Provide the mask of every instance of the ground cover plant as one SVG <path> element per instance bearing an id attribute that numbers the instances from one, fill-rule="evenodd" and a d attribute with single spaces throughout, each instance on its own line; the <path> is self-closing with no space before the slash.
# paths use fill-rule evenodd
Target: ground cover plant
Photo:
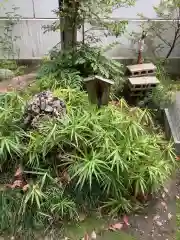
<path id="1" fill-rule="evenodd" d="M 87 94 L 75 89 L 56 89 L 53 95 L 65 100 L 67 107 L 67 116 L 63 119 L 54 119 L 40 122 L 38 128 L 29 130 L 23 129 L 22 120 L 25 101 L 30 96 L 22 97 L 15 93 L 1 94 L 1 112 L 0 116 L 1 128 L 1 149 L 0 153 L 1 169 L 4 173 L 9 168 L 14 170 L 19 169 L 13 178 L 6 180 L 7 188 L 3 187 L 0 193 L 1 214 L 0 227 L 0 232 L 8 231 L 17 235 L 22 233 L 22 229 L 29 229 L 34 228 L 39 229 L 56 224 L 68 219 L 78 220 L 78 212 L 98 209 L 103 213 L 108 213 L 112 215 L 128 213 L 135 209 L 140 201 L 158 190 L 171 174 L 174 164 L 174 155 L 171 145 L 164 140 L 163 136 L 157 135 L 150 115 L 147 110 L 132 109 L 122 100 L 115 104 L 111 104 L 107 107 L 97 110 L 95 106 L 89 105 Z"/>

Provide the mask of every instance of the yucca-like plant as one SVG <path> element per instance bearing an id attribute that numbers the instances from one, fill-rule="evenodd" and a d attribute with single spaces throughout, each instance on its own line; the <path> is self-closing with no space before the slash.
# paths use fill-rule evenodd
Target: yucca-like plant
<path id="1" fill-rule="evenodd" d="M 56 163 L 60 171 L 65 169 L 71 178 L 70 187 L 82 192 L 88 192 L 89 197 L 98 196 L 98 204 L 106 199 L 105 206 L 114 206 L 118 211 L 131 209 L 130 204 L 131 195 L 135 196 L 153 193 L 160 188 L 171 174 L 174 164 L 174 154 L 171 146 L 165 141 L 163 137 L 152 132 L 153 122 L 150 113 L 146 110 L 140 110 L 139 108 L 131 109 L 122 99 L 116 106 L 110 105 L 99 110 L 94 107 L 90 107 L 84 93 L 80 92 L 77 96 L 75 90 L 59 90 L 55 91 L 56 96 L 64 96 L 67 102 L 68 108 L 68 116 L 63 120 L 54 120 L 47 122 L 41 123 L 39 130 L 39 134 L 42 138 L 38 152 L 41 160 L 41 164 L 47 161 L 48 156 L 55 153 L 60 152 L 62 156 L 60 159 L 56 159 Z M 83 99 L 82 102 L 77 99 Z"/>
<path id="2" fill-rule="evenodd" d="M 0 111 L 1 109 L 0 118 L 0 164 L 2 168 L 4 164 L 8 162 L 9 163 L 17 159 L 22 157 L 24 150 L 23 144 L 22 141 L 24 136 L 24 132 L 21 127 L 20 125 L 21 121 L 23 108 L 24 104 L 23 98 L 19 96 L 16 92 L 8 92 L 10 93 L 6 93 L 0 94 Z"/>
<path id="3" fill-rule="evenodd" d="M 67 115 L 62 119 L 53 119 L 41 122 L 36 130 L 31 129 L 24 133 L 22 129 L 15 124 L 14 120 L 20 119 L 22 109 L 19 107 L 17 112 L 13 121 L 12 120 L 14 106 L 10 106 L 11 114 L 3 110 L 2 115 L 3 124 L 8 123 L 10 127 L 2 127 L 1 136 L 6 137 L 7 144 L 1 144 L 1 156 L 8 161 L 16 158 L 22 162 L 34 179 L 34 176 L 44 176 L 41 178 L 37 178 L 35 184 L 30 187 L 21 200 L 21 216 L 24 217 L 27 212 L 33 216 L 31 220 L 36 217 L 45 216 L 56 219 L 73 218 L 77 215 L 76 203 L 80 200 L 82 205 L 100 207 L 100 206 L 114 214 L 123 211 L 127 212 L 131 210 L 133 206 L 131 199 L 139 196 L 153 193 L 161 187 L 171 174 L 174 166 L 174 153 L 171 144 L 165 141 L 163 136 L 157 135 L 152 129 L 154 126 L 150 113 L 146 110 L 141 110 L 138 108 L 130 108 L 124 100 L 120 99 L 116 105 L 110 104 L 106 107 L 99 109 L 89 104 L 87 96 L 84 92 L 68 88 L 54 90 L 54 95 L 65 100 L 67 107 Z M 65 184 L 63 178 L 63 172 L 68 176 L 68 183 Z M 29 210 L 33 207 L 38 214 Z M 42 169 L 42 174 L 39 174 L 39 169 Z M 58 184 L 51 179 L 57 179 Z M 7 130 L 11 128 L 11 133 Z M 48 188 L 51 184 L 52 189 Z M 32 174 L 35 170 L 36 174 Z"/>
<path id="4" fill-rule="evenodd" d="M 78 218 L 78 214 L 76 205 L 74 201 L 65 193 L 64 194 L 64 190 L 56 187 L 52 187 L 52 188 L 47 189 L 46 194 L 47 198 L 46 201 L 44 201 L 42 208 L 44 211 L 45 212 L 49 214 L 52 218 L 56 218 L 56 220 L 61 220 L 65 219 L 74 220 Z"/>

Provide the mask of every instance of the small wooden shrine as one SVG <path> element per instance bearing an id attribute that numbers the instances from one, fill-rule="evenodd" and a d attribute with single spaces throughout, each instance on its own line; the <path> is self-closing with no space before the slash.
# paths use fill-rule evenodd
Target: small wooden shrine
<path id="1" fill-rule="evenodd" d="M 91 103 L 96 104 L 100 107 L 103 105 L 108 105 L 109 100 L 110 88 L 114 83 L 114 82 L 108 79 L 106 79 L 100 76 L 96 75 L 89 77 L 85 79 L 84 80 L 88 94 L 89 100 Z"/>

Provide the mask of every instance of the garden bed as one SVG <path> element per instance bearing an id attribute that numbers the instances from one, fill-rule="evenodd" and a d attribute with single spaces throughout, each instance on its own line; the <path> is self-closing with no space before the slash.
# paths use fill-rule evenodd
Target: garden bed
<path id="1" fill-rule="evenodd" d="M 158 125 L 154 123 L 151 113 L 145 108 L 131 107 L 122 99 L 118 99 L 99 109 L 95 106 L 89 104 L 87 93 L 83 91 L 83 82 L 86 72 L 84 61 L 79 61 L 79 55 L 73 55 L 76 61 L 69 60 L 69 54 L 61 56 L 61 52 L 58 60 L 46 60 L 38 74 L 38 78 L 29 88 L 25 77 L 20 77 L 20 85 L 16 81 L 9 83 L 12 89 L 23 90 L 18 93 L 14 91 L 1 95 L 2 112 L 0 116 L 1 128 L 1 168 L 3 172 L 10 172 L 10 177 L 7 177 L 1 192 L 1 217 L 7 221 L 0 221 L 1 232 L 7 232 L 20 238 L 25 233 L 37 233 L 38 229 L 45 229 L 48 225 L 48 231 L 76 239 L 83 236 L 87 230 L 90 234 L 94 229 L 97 234 L 97 239 L 120 237 L 126 239 L 155 239 L 164 239 L 174 234 L 171 225 L 173 218 L 171 205 L 173 201 L 173 188 L 160 193 L 158 190 L 162 189 L 166 181 L 170 178 L 175 166 L 175 157 L 171 143 L 167 142 Z M 112 77 L 120 87 L 123 81 L 120 73 L 121 65 L 102 56 L 101 64 L 96 62 L 100 52 L 84 47 L 80 51 L 81 56 L 90 63 L 94 53 L 94 64 L 88 64 L 90 72 L 96 72 L 100 68 L 102 74 Z M 36 119 L 36 124 L 25 125 L 26 117 L 30 118 L 31 122 Z M 88 217 L 91 212 L 97 212 L 99 217 Z M 66 110 L 64 115 L 60 115 L 62 104 Z M 85 214 L 85 219 L 80 219 L 80 213 Z M 31 74 L 29 83 L 36 76 Z M 125 221 L 120 216 L 128 216 Z M 69 67 L 70 62 L 76 65 Z M 87 59 L 87 51 L 91 57 Z M 113 228 L 117 223 L 118 229 Z M 12 218 L 12 211 L 16 217 Z M 8 169 L 13 164 L 14 168 Z M 57 234 L 53 237 L 57 240 Z"/>
<path id="2" fill-rule="evenodd" d="M 72 235 L 76 236 L 75 233 L 76 231 L 80 232 L 77 234 L 78 238 L 80 234 L 84 234 L 85 230 L 90 232 L 94 227 L 97 232 L 102 231 L 104 237 L 107 237 L 107 240 L 110 236 L 114 238 L 117 236 L 122 237 L 126 240 L 127 238 L 131 239 L 131 235 L 135 238 L 144 240 L 145 239 L 154 239 L 154 235 L 159 237 L 156 239 L 165 239 L 166 236 L 170 239 L 173 234 L 174 229 L 171 225 L 173 219 L 168 219 L 168 213 L 172 215 L 172 206 L 174 202 L 172 187 L 170 187 L 168 191 L 163 192 L 157 200 L 153 200 L 150 204 L 148 208 L 145 208 L 145 214 L 144 211 L 140 214 L 136 215 L 129 215 L 128 217 L 130 226 L 124 230 L 130 235 L 128 236 L 123 235 L 123 229 L 118 230 L 116 233 L 112 233 L 106 230 L 111 221 L 104 219 L 99 220 L 101 226 L 101 220 L 105 224 L 98 229 L 98 225 L 95 219 L 90 221 L 95 222 L 95 224 L 89 225 L 88 218 L 81 222 L 76 226 L 73 222 Z M 79 108 L 83 103 L 83 111 L 87 108 L 88 112 L 84 111 L 87 115 L 90 110 L 87 100 L 87 96 L 83 93 L 77 92 L 75 90 L 62 90 L 58 89 L 60 90 L 55 90 L 54 94 L 60 96 L 64 99 L 66 99 L 67 107 L 70 111 L 74 111 L 73 109 Z M 129 109 L 125 102 L 121 101 L 118 105 L 112 107 L 112 111 L 110 110 L 111 106 L 106 110 L 105 109 L 101 110 L 104 115 L 108 111 L 110 111 L 106 117 L 116 113 L 115 112 L 119 110 L 121 112 L 123 108 L 123 113 L 130 112 L 129 118 L 136 114 L 140 113 L 142 117 L 146 116 L 143 123 L 145 126 L 149 126 L 151 120 L 142 110 L 134 109 Z M 101 122 L 103 116 L 97 115 L 96 114 L 93 109 L 92 114 L 95 114 L 94 117 L 98 117 Z M 90 115 L 88 115 L 86 121 L 92 120 Z M 116 118 L 114 114 L 113 120 L 110 120 L 112 129 L 112 123 Z M 116 218 L 115 222 L 121 222 L 121 219 Z M 131 138 L 137 133 L 135 131 L 132 136 L 129 128 Z M 81 130 L 81 135 L 85 126 L 88 126 L 87 122 L 86 124 Z M 103 237 L 98 234 L 97 238 L 101 239 Z M 41 147 L 40 147 L 37 153 L 38 155 L 41 151 Z M 81 118 L 77 121 L 77 127 L 78 125 Z M 11 178 L 6 180 L 11 183 Z M 70 235 L 71 230 L 66 230 Z M 158 215 L 160 216 L 156 219 L 153 218 Z M 32 158 L 30 161 L 34 161 L 36 159 Z M 49 138 L 46 133 L 46 138 L 50 140 Z M 90 228 L 85 228 L 88 224 Z M 70 226 L 66 227 L 66 229 L 69 229 Z M 31 165 L 27 165 L 28 169 Z M 76 95 L 72 94 L 75 91 Z M 121 123 L 118 123 L 121 124 L 123 119 L 121 119 Z M 52 131 L 48 131 L 49 134 Z M 118 116 L 122 118 L 119 114 Z M 97 126 L 98 128 L 98 121 Z M 133 115 L 130 114 L 133 113 Z M 81 117 L 81 115 L 78 116 Z M 42 144 L 39 145 L 42 146 Z M 159 179 L 156 180 L 159 181 Z M 123 206 L 126 207 L 126 205 Z"/>

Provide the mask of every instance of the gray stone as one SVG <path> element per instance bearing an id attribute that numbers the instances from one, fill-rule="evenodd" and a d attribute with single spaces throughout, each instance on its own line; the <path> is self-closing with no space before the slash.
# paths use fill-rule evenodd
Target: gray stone
<path id="1" fill-rule="evenodd" d="M 44 111 L 46 107 L 46 103 L 44 99 L 43 101 L 41 101 L 40 109 L 43 111 Z"/>
<path id="2" fill-rule="evenodd" d="M 36 127 L 38 124 L 39 120 L 49 119 L 51 117 L 62 118 L 66 113 L 66 104 L 61 100 L 56 97 L 53 97 L 53 95 L 50 91 L 46 91 L 36 94 L 27 104 L 27 106 L 25 110 L 24 116 L 24 123 L 26 126 L 29 125 Z"/>
<path id="3" fill-rule="evenodd" d="M 169 140 L 172 136 L 174 142 L 174 146 L 177 154 L 179 155 L 180 153 L 180 92 L 177 92 L 175 97 L 175 101 L 170 105 L 169 106 L 169 107 L 165 109 L 165 128 L 166 136 Z"/>
<path id="4" fill-rule="evenodd" d="M 40 113 L 40 107 L 39 109 L 38 105 L 33 104 L 31 109 L 34 113 L 35 115 Z"/>
<path id="5" fill-rule="evenodd" d="M 52 108 L 49 104 L 47 107 L 46 105 L 45 112 L 53 112 L 53 106 Z"/>
<path id="6" fill-rule="evenodd" d="M 61 105 L 61 101 L 60 100 L 56 100 L 54 101 L 53 102 L 53 107 L 59 108 Z"/>

